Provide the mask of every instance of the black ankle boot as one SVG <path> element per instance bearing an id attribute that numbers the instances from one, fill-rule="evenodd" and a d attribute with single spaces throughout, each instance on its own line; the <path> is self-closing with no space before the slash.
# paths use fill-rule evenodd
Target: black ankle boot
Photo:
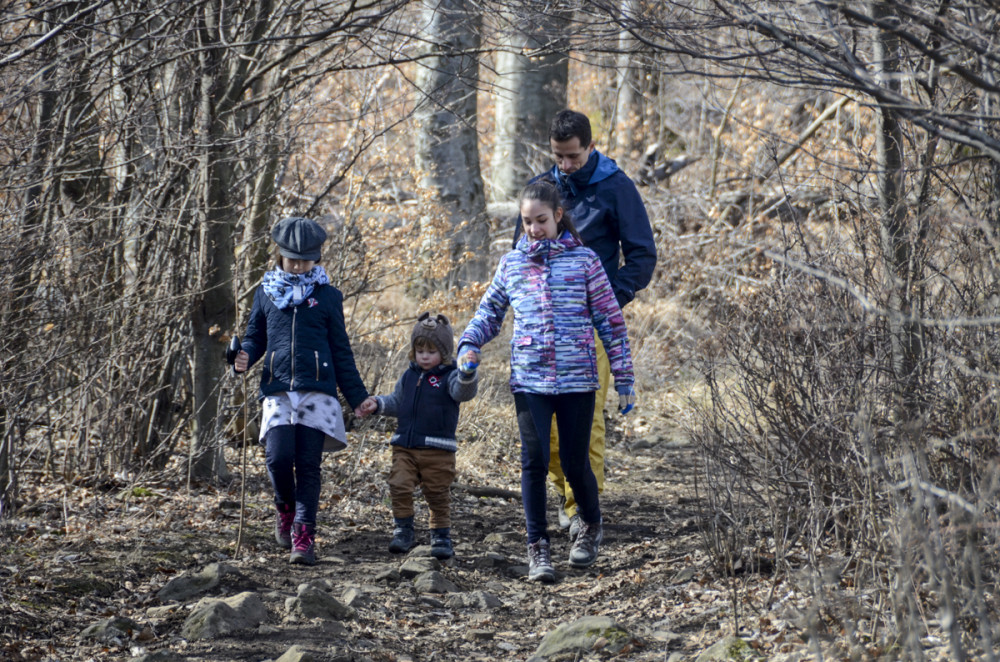
<path id="1" fill-rule="evenodd" d="M 405 518 L 394 518 L 394 526 L 393 537 L 389 544 L 388 548 L 391 553 L 397 554 L 407 552 L 414 547 L 415 542 L 414 523 L 413 516 Z"/>
<path id="2" fill-rule="evenodd" d="M 439 528 L 431 530 L 431 555 L 436 558 L 443 560 L 451 558 L 454 554 L 449 527 Z"/>

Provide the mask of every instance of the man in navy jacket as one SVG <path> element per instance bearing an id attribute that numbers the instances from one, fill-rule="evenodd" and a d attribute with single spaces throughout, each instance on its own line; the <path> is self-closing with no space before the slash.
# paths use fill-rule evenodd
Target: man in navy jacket
<path id="1" fill-rule="evenodd" d="M 550 125 L 550 146 L 556 163 L 549 171 L 533 178 L 532 182 L 545 178 L 553 181 L 561 193 L 565 209 L 586 245 L 598 255 L 611 284 L 620 307 L 624 308 L 651 280 L 656 262 L 656 248 L 650 223 L 644 204 L 634 183 L 614 162 L 595 148 L 589 119 L 581 113 L 564 109 L 556 115 Z M 601 386 L 597 393 L 590 443 L 590 461 L 601 492 L 604 485 L 605 430 L 603 408 L 610 380 L 610 368 L 606 353 L 598 338 L 598 367 Z M 554 425 L 550 449 L 549 480 L 564 503 L 560 516 L 560 528 L 570 528 L 570 537 L 574 537 L 580 526 L 572 493 L 559 465 L 558 442 Z M 516 223 L 514 243 L 520 235 L 522 222 L 519 214 Z"/>

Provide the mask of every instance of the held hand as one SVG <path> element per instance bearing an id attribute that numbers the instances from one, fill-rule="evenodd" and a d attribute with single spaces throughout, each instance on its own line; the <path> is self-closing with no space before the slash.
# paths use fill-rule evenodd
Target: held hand
<path id="1" fill-rule="evenodd" d="M 626 386 L 615 387 L 619 395 L 619 410 L 620 414 L 625 415 L 629 413 L 633 408 L 636 401 L 636 394 L 633 386 L 630 385 Z"/>
<path id="2" fill-rule="evenodd" d="M 475 373 L 479 365 L 480 355 L 477 351 L 470 349 L 463 354 L 459 359 L 458 365 L 460 370 L 467 375 L 470 375 Z"/>
<path id="3" fill-rule="evenodd" d="M 233 365 L 235 372 L 240 373 L 244 372 L 248 369 L 249 355 L 244 351 L 240 350 L 236 356 Z"/>
<path id="4" fill-rule="evenodd" d="M 374 396 L 370 396 L 355 409 L 355 415 L 359 418 L 363 418 L 378 411 L 378 404 L 376 399 Z"/>

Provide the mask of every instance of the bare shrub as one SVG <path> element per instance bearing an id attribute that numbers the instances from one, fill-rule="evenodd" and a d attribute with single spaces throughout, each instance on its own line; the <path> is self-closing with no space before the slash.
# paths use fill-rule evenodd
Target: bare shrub
<path id="1" fill-rule="evenodd" d="M 831 252 L 804 264 L 776 265 L 754 294 L 732 299 L 729 321 L 720 327 L 721 353 L 708 356 L 702 365 L 712 397 L 693 433 L 700 450 L 706 484 L 706 545 L 723 574 L 773 561 L 780 572 L 793 573 L 808 567 L 801 586 L 816 598 L 816 611 L 802 616 L 817 633 L 845 630 L 858 650 L 894 645 L 917 655 L 928 635 L 945 636 L 955 660 L 992 647 L 996 605 L 986 587 L 996 578 L 996 440 L 1000 427 L 996 413 L 997 341 L 987 319 L 994 317 L 992 250 L 982 227 L 954 220 L 935 222 L 936 239 L 925 252 L 933 273 L 922 283 L 925 310 L 935 312 L 920 325 L 925 351 L 920 365 L 919 416 L 914 420 L 899 420 L 884 302 L 877 286 L 883 274 L 857 257 L 873 254 L 864 224 L 853 228 L 854 250 Z"/>

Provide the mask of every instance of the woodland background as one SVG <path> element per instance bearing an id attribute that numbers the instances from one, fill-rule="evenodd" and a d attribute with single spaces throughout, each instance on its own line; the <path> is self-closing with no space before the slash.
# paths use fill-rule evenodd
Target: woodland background
<path id="1" fill-rule="evenodd" d="M 222 356 L 231 334 L 242 329 L 254 288 L 270 259 L 269 226 L 284 214 L 315 216 L 331 230 L 323 264 L 344 295 L 358 364 L 371 391 L 386 391 L 397 375 L 413 315 L 433 307 L 464 324 L 510 234 L 511 198 L 528 175 L 549 167 L 546 125 L 553 112 L 568 105 L 591 116 L 597 144 L 642 185 L 661 255 L 654 281 L 627 310 L 644 418 L 629 424 L 638 435 L 655 419 L 695 442 L 704 547 L 721 575 L 807 573 L 821 602 L 811 617 L 840 639 L 849 658 L 878 653 L 919 660 L 928 635 L 945 640 L 951 659 L 996 658 L 997 469 L 1000 285 L 997 232 L 1000 227 L 1000 5 L 993 1 L 567 0 L 558 2 L 249 0 L 37 2 L 0 3 L 0 470 L 0 523 L 8 553 L 39 485 L 81 501 L 98 489 L 135 489 L 153 481 L 210 484 L 233 479 L 233 446 L 243 438 L 240 385 L 226 376 Z M 516 438 L 507 405 L 502 349 L 484 365 L 484 394 L 459 431 L 471 447 L 463 471 L 486 486 L 516 484 Z"/>

